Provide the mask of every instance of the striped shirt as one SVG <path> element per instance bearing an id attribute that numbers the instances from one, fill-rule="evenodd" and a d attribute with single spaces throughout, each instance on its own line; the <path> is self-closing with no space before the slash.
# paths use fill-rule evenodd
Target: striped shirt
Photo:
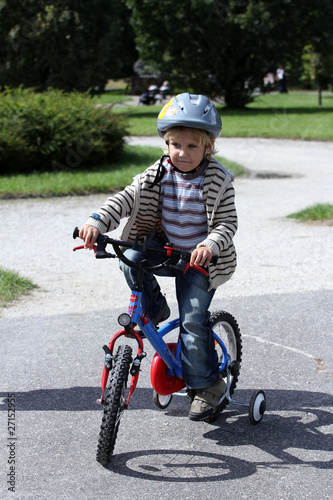
<path id="1" fill-rule="evenodd" d="M 210 289 L 218 287 L 230 279 L 236 269 L 237 259 L 233 238 L 237 229 L 237 214 L 235 204 L 235 195 L 232 183 L 233 177 L 213 158 L 209 163 L 206 170 L 203 187 L 203 196 L 207 217 L 207 236 L 201 244 L 211 249 L 218 258 L 216 266 L 211 263 L 208 267 L 209 273 Z M 108 198 L 102 207 L 87 220 L 87 224 L 98 228 L 101 233 L 109 232 L 117 228 L 122 218 L 129 218 L 122 232 L 121 239 L 134 242 L 137 236 L 142 237 L 156 232 L 159 227 L 159 205 L 161 181 L 154 183 L 160 171 L 160 160 L 133 179 L 133 183 L 120 192 Z"/>
<path id="2" fill-rule="evenodd" d="M 167 161 L 163 164 L 166 168 L 165 174 L 161 182 L 161 187 L 159 205 L 159 212 L 161 224 L 161 228 L 168 242 L 172 242 L 176 248 L 190 252 L 207 237 L 208 230 L 206 210 L 203 198 L 203 188 L 206 168 L 208 164 L 207 160 L 195 173 L 183 173 L 178 171 Z"/>

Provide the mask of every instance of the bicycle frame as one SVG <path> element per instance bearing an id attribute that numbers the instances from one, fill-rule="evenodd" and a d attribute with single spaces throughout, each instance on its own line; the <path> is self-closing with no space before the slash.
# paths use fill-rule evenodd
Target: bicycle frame
<path id="1" fill-rule="evenodd" d="M 113 353 L 115 342 L 122 336 L 130 336 L 136 339 L 138 343 L 138 349 L 136 358 L 137 362 L 132 365 L 136 368 L 131 370 L 132 377 L 126 406 L 128 407 L 129 401 L 136 388 L 140 370 L 141 361 L 145 355 L 143 348 L 143 342 L 141 337 L 134 329 L 132 323 L 137 324 L 148 340 L 156 352 L 167 366 L 166 374 L 170 376 L 175 377 L 177 381 L 182 381 L 181 345 L 179 337 L 175 353 L 174 354 L 168 345 L 162 338 L 171 331 L 180 327 L 180 322 L 179 318 L 173 320 L 167 323 L 158 329 L 153 324 L 141 306 L 141 302 L 142 292 L 133 290 L 132 289 L 129 301 L 127 314 L 131 319 L 131 326 L 119 331 L 113 335 L 109 344 L 107 354 Z M 218 343 L 222 350 L 222 360 L 219 369 L 221 373 L 227 367 L 228 357 L 227 350 L 221 339 L 213 332 L 214 336 L 214 340 Z M 101 404 L 102 404 L 109 373 L 104 365 L 101 384 L 102 388 Z"/>
<path id="2" fill-rule="evenodd" d="M 132 248 L 143 252 L 149 249 L 156 253 L 156 248 L 148 248 L 146 237 L 141 245 L 137 240 L 133 243 L 115 240 L 104 235 L 99 235 L 94 246 L 95 257 L 99 259 L 118 257 L 124 263 L 139 270 L 135 289 L 131 291 L 127 312 L 120 315 L 117 322 L 124 327 L 113 335 L 108 346 L 104 345 L 105 359 L 101 383 L 103 393 L 99 403 L 104 404 L 104 395 L 109 375 L 113 362 L 113 352 L 116 341 L 123 336 L 136 340 L 138 344 L 137 355 L 134 359 L 129 372 L 132 376 L 128 397 L 121 404 L 123 408 L 128 408 L 130 399 L 137 385 L 142 359 L 147 355 L 144 351 L 142 337 L 133 327 L 137 325 L 150 343 L 156 352 L 151 367 L 151 380 L 155 394 L 171 396 L 186 386 L 182 378 L 181 345 L 179 332 L 177 343 L 165 343 L 164 336 L 168 333 L 180 327 L 180 319 L 174 319 L 157 329 L 141 306 L 143 272 L 153 272 L 163 267 L 167 267 L 175 272 L 184 273 L 190 266 L 190 254 L 174 248 L 172 244 L 168 243 L 158 252 L 166 254 L 166 260 L 161 264 L 143 268 L 127 259 L 119 248 Z M 222 376 L 227 378 L 227 389 L 224 397 L 230 402 L 236 405 L 247 406 L 249 410 L 249 418 L 252 424 L 258 424 L 261 420 L 266 408 L 266 397 L 263 390 L 258 390 L 253 393 L 249 403 L 235 401 L 231 397 L 237 382 L 239 368 L 236 363 L 241 361 L 241 344 L 239 328 L 235 319 L 229 314 L 221 311 L 228 316 L 223 321 L 232 326 L 239 343 L 237 349 L 239 356 L 232 361 L 222 340 L 213 330 L 215 344 L 220 346 L 222 353 L 219 369 Z M 101 430 L 102 447 L 98 452 L 98 461 L 104 464 L 109 458 L 105 459 L 105 426 Z M 108 436 L 108 453 L 112 453 L 116 436 L 116 432 L 111 439 L 111 447 Z M 106 252 L 106 244 L 112 244 L 116 255 Z M 191 267 L 207 275 L 207 270 L 195 265 Z M 111 421 L 113 433 L 117 431 L 117 422 Z M 79 236 L 79 229 L 75 228 L 73 234 L 74 239 Z M 219 405 L 214 412 L 223 411 L 224 406 Z M 128 372 L 122 380 L 125 389 Z M 232 377 L 236 376 L 235 382 L 231 393 Z M 75 250 L 82 249 L 85 245 L 81 245 L 72 249 Z M 157 405 L 161 410 L 167 407 Z M 158 383 L 162 378 L 162 385 Z M 131 361 L 127 357 L 127 363 Z M 160 387 L 163 392 L 159 391 Z"/>
<path id="3" fill-rule="evenodd" d="M 133 338 L 137 340 L 138 346 L 137 355 L 133 362 L 131 371 L 132 378 L 127 403 L 127 408 L 131 396 L 136 388 L 142 360 L 146 355 L 143 349 L 143 344 L 141 336 L 134 329 L 134 325 L 138 325 L 141 330 L 157 353 L 167 366 L 165 375 L 173 377 L 178 381 L 182 381 L 181 343 L 179 337 L 174 353 L 163 338 L 166 334 L 175 329 L 180 327 L 180 318 L 170 321 L 158 329 L 154 326 L 147 314 L 142 308 L 141 303 L 142 291 L 142 287 L 137 286 L 137 289 L 131 291 L 131 293 L 127 311 L 128 323 L 124 328 L 113 335 L 108 346 L 103 346 L 106 356 L 101 383 L 102 389 L 101 404 L 102 404 L 111 364 L 115 342 L 122 336 Z M 118 246 L 132 247 L 135 246 L 128 243 L 115 240 L 104 236 L 100 236 L 98 245 L 94 247 L 95 258 L 104 258 L 117 257 L 124 262 L 130 265 L 131 263 L 123 255 Z M 228 360 L 227 350 L 221 339 L 214 332 L 214 340 L 221 347 L 222 353 L 222 359 L 219 368 L 220 372 L 226 369 Z M 107 243 L 113 244 L 116 256 L 106 252 L 105 249 Z M 166 256 L 170 258 L 175 249 L 168 244 L 164 248 L 166 252 Z M 186 272 L 189 267 L 189 261 L 182 263 L 182 272 Z M 207 274 L 207 271 L 198 266 L 194 266 L 197 271 Z M 78 236 L 78 229 L 76 228 L 73 234 L 74 239 Z M 83 245 L 73 248 L 74 251 L 83 248 Z M 141 286 L 142 284 L 142 274 L 141 276 Z M 180 388 L 183 386 L 178 384 Z"/>
<path id="4" fill-rule="evenodd" d="M 176 354 L 173 353 L 163 339 L 165 335 L 176 328 L 180 328 L 180 322 L 179 318 L 175 319 L 156 329 L 145 312 L 143 310 L 141 306 L 141 300 L 142 292 L 131 291 L 130 303 L 128 309 L 128 314 L 132 317 L 132 322 L 137 323 L 141 330 L 145 335 L 150 343 L 166 364 L 170 370 L 169 374 L 181 378 L 182 376 L 182 366 L 180 356 L 181 346 L 179 341 Z M 222 362 L 219 368 L 221 373 L 226 368 L 228 359 L 227 350 L 221 339 L 214 333 L 214 339 L 220 346 L 223 352 Z"/>

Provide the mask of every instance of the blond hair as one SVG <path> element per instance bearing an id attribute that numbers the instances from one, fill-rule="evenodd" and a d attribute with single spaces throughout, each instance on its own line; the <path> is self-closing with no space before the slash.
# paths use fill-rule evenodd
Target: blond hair
<path id="1" fill-rule="evenodd" d="M 207 131 L 202 129 L 198 129 L 190 127 L 178 126 L 174 126 L 167 130 L 164 136 L 164 138 L 166 145 L 164 152 L 165 154 L 169 154 L 169 148 L 168 141 L 173 140 L 175 136 L 183 132 L 189 131 L 192 136 L 194 141 L 206 147 L 211 147 L 212 149 L 210 154 L 206 155 L 207 160 L 211 160 L 214 153 L 215 155 L 217 151 L 215 148 L 215 140 L 213 136 Z"/>

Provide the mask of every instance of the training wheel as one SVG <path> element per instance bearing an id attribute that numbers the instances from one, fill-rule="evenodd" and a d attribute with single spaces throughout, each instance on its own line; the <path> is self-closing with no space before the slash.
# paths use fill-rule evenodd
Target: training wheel
<path id="1" fill-rule="evenodd" d="M 258 390 L 252 394 L 251 399 L 249 405 L 249 419 L 252 424 L 258 424 L 261 420 L 266 409 L 266 398 L 265 394 L 263 390 Z"/>
<path id="2" fill-rule="evenodd" d="M 158 394 L 154 389 L 153 394 L 153 399 L 155 406 L 159 409 L 163 410 L 167 408 L 170 404 L 172 399 L 172 394 L 168 395 L 162 395 Z"/>

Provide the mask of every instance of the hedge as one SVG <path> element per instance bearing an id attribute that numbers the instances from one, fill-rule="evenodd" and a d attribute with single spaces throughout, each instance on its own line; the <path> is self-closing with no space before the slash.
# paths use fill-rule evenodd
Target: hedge
<path id="1" fill-rule="evenodd" d="M 55 170 L 71 170 L 78 167 L 83 168 L 111 162 L 119 156 L 124 145 L 124 137 L 126 133 L 126 118 L 112 113 L 112 108 L 98 107 L 94 101 L 89 95 L 76 92 L 67 94 L 59 90 L 50 90 L 44 93 L 36 93 L 32 90 L 20 88 L 16 89 L 7 89 L 0 94 L 0 175 L 15 173 L 25 173 Z"/>

